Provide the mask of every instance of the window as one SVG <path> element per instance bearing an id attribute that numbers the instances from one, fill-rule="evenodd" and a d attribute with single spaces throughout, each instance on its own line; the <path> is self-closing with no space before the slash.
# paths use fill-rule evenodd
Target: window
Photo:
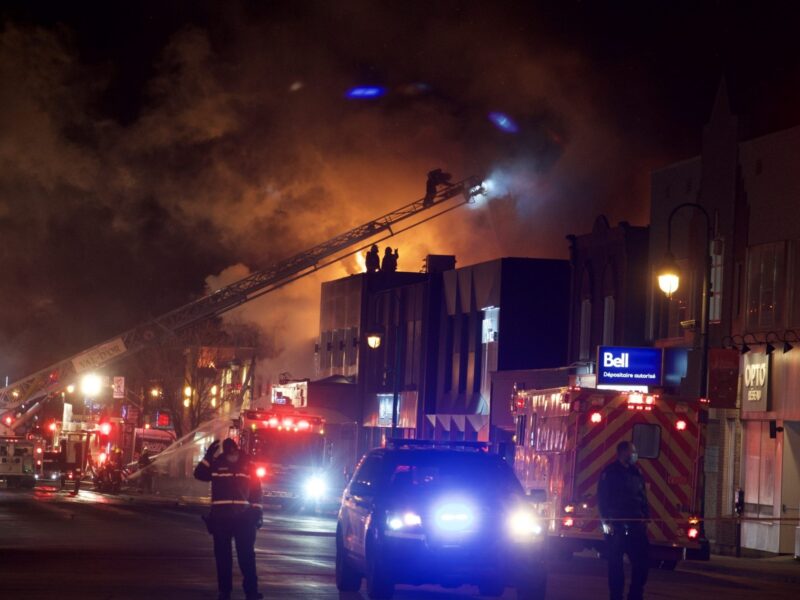
<path id="1" fill-rule="evenodd" d="M 603 332 L 602 343 L 605 345 L 614 345 L 615 311 L 615 300 L 613 296 L 606 296 L 604 299 L 604 311 Z"/>
<path id="2" fill-rule="evenodd" d="M 783 241 L 750 247 L 748 251 L 747 280 L 747 306 L 746 325 L 748 330 L 755 331 L 776 328 L 782 324 L 783 299 L 785 283 L 785 244 Z"/>
<path id="3" fill-rule="evenodd" d="M 659 457 L 660 449 L 660 439 L 661 429 L 659 425 L 653 424 L 636 424 L 633 428 L 632 441 L 636 448 L 640 458 L 654 459 Z"/>
<path id="4" fill-rule="evenodd" d="M 774 517 L 776 440 L 769 437 L 769 421 L 744 421 L 745 468 L 744 479 L 745 505 L 747 514 L 763 517 Z"/>
<path id="5" fill-rule="evenodd" d="M 383 461 L 381 457 L 377 455 L 368 455 L 361 464 L 354 476 L 352 483 L 369 489 L 375 489 L 377 484 L 381 478 L 382 473 Z"/>
<path id="6" fill-rule="evenodd" d="M 587 298 L 581 302 L 580 325 L 579 352 L 579 360 L 589 360 L 590 356 L 591 346 L 591 300 Z"/>
<path id="7" fill-rule="evenodd" d="M 710 249 L 711 263 L 710 286 L 709 311 L 709 318 L 710 322 L 716 323 L 721 320 L 722 309 L 723 277 L 724 242 L 721 238 L 716 240 L 712 240 Z"/>
<path id="8" fill-rule="evenodd" d="M 526 429 L 527 415 L 518 415 L 516 418 L 516 443 L 520 445 L 524 445 L 525 441 Z"/>

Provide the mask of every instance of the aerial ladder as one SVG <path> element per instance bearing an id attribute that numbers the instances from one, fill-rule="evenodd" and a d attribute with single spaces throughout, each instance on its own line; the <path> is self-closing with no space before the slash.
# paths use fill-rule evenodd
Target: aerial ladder
<path id="1" fill-rule="evenodd" d="M 219 316 L 237 307 L 359 252 L 371 245 L 418 226 L 474 200 L 485 193 L 481 179 L 473 176 L 455 183 L 440 182 L 434 194 L 429 191 L 424 199 L 420 199 L 330 239 L 314 247 L 292 256 L 161 316 L 145 322 L 114 337 L 10 384 L 0 390 L 0 436 L 12 435 L 21 430 L 50 396 L 77 382 L 80 375 L 110 365 L 173 336 L 201 321 Z"/>

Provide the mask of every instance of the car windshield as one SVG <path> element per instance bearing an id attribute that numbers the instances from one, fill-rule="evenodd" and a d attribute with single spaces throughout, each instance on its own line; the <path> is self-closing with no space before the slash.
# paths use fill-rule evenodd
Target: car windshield
<path id="1" fill-rule="evenodd" d="M 254 432 L 248 445 L 250 454 L 254 460 L 290 466 L 316 467 L 321 465 L 322 461 L 324 439 L 321 435 L 314 433 L 268 430 Z"/>
<path id="2" fill-rule="evenodd" d="M 497 456 L 471 452 L 447 452 L 443 451 L 413 452 L 399 454 L 392 467 L 389 484 L 394 491 L 401 492 L 430 491 L 456 488 L 469 489 L 480 488 L 485 491 L 501 494 L 522 494 L 522 489 L 511 468 Z"/>

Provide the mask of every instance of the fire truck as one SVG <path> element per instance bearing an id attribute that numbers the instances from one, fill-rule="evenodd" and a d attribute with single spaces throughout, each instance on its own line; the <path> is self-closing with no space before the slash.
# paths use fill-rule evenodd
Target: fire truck
<path id="1" fill-rule="evenodd" d="M 42 470 L 43 458 L 43 450 L 41 444 L 21 436 L 0 437 L 0 487 L 24 487 L 33 488 Z"/>
<path id="2" fill-rule="evenodd" d="M 648 525 L 652 559 L 665 568 L 672 568 L 690 552 L 693 557 L 703 557 L 707 548 L 701 519 L 703 463 L 707 406 L 704 402 L 636 392 L 573 388 L 516 391 L 511 406 L 516 425 L 515 472 L 549 524 L 549 532 L 556 549 L 566 556 L 588 547 L 603 552 L 603 532 L 597 505 L 597 488 L 602 470 L 616 459 L 616 446 L 621 440 L 633 441 L 639 453 L 639 466 L 645 478 L 651 519 Z"/>
<path id="3" fill-rule="evenodd" d="M 338 501 L 345 483 L 344 474 L 333 459 L 333 442 L 327 435 L 325 419 L 298 408 L 274 406 L 268 409 L 245 410 L 240 416 L 239 431 L 239 442 L 242 450 L 248 454 L 256 473 L 261 480 L 266 503 L 278 504 L 284 508 L 309 509 L 318 510 Z"/>

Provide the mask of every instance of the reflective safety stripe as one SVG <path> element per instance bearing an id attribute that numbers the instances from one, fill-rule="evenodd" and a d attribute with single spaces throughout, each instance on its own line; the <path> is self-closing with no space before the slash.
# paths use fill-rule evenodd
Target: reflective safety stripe
<path id="1" fill-rule="evenodd" d="M 233 500 L 219 500 L 210 502 L 213 505 L 247 505 L 251 504 L 247 501 Z"/>
<path id="2" fill-rule="evenodd" d="M 256 508 L 262 508 L 262 504 L 254 503 L 251 505 Z"/>
<path id="3" fill-rule="evenodd" d="M 232 477 L 235 475 L 232 473 L 212 473 L 212 477 Z"/>
<path id="4" fill-rule="evenodd" d="M 248 478 L 249 480 L 249 474 L 245 473 L 236 473 L 235 476 L 240 477 Z"/>

